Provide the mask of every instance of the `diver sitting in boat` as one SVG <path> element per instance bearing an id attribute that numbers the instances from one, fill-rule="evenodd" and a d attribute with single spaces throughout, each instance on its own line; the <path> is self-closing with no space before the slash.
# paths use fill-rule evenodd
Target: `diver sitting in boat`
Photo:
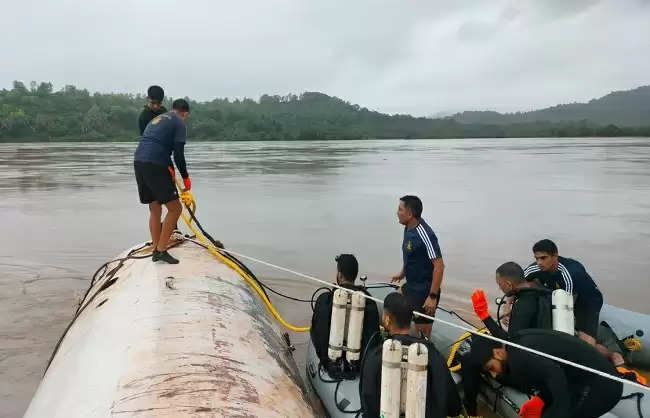
<path id="1" fill-rule="evenodd" d="M 530 393 L 538 393 L 520 407 L 520 416 L 532 418 L 591 418 L 599 417 L 612 409 L 620 400 L 623 389 L 623 383 L 602 377 L 593 373 L 509 346 L 504 347 L 500 344 L 482 337 L 473 337 L 470 353 L 463 358 L 461 371 L 463 377 L 464 401 L 467 412 L 473 416 L 477 415 L 477 406 L 476 401 L 481 378 L 481 371 L 503 382 L 517 382 L 516 387 Z M 520 331 L 510 339 L 512 342 L 598 370 L 611 375 L 617 375 L 616 369 L 591 345 L 571 335 L 555 330 L 530 329 Z"/>
<path id="2" fill-rule="evenodd" d="M 320 295 L 315 302 L 310 331 L 310 336 L 316 352 L 320 360 L 321 366 L 327 370 L 331 377 L 353 376 L 358 375 L 361 358 L 364 349 L 370 341 L 373 335 L 379 331 L 379 316 L 376 303 L 370 299 L 358 298 L 364 303 L 361 336 L 361 341 L 357 348 L 350 347 L 350 341 L 344 341 L 344 344 L 337 344 L 333 346 L 330 340 L 335 292 L 327 292 Z M 368 294 L 364 287 L 354 284 L 358 273 L 358 262 L 353 254 L 341 254 L 335 258 L 337 269 L 336 283 L 341 287 L 355 291 L 359 291 Z M 344 301 L 342 306 L 343 320 L 339 327 L 351 326 L 350 320 L 345 321 L 345 311 L 348 304 Z M 346 333 L 344 329 L 336 329 L 341 340 L 347 335 L 351 337 L 350 333 Z M 347 298 L 348 294 L 341 297 Z"/>
<path id="3" fill-rule="evenodd" d="M 426 383 L 426 401 L 425 416 L 429 418 L 434 417 L 458 416 L 461 412 L 462 404 L 453 379 L 444 359 L 432 343 L 427 339 L 410 336 L 409 331 L 413 313 L 412 305 L 405 296 L 398 293 L 391 293 L 384 299 L 384 308 L 382 316 L 382 324 L 391 339 L 399 341 L 402 347 L 418 343 L 426 345 L 428 357 Z M 362 364 L 362 369 L 360 383 L 360 394 L 363 417 L 379 417 L 382 387 L 382 345 L 368 350 L 368 353 Z M 400 385 L 402 380 L 398 378 L 393 384 Z"/>
<path id="4" fill-rule="evenodd" d="M 575 301 L 574 305 L 575 325 L 579 338 L 595 346 L 599 322 L 599 316 L 603 303 L 603 296 L 595 283 L 582 264 L 575 260 L 559 256 L 556 244 L 548 239 L 544 239 L 534 244 L 533 249 L 535 261 L 524 270 L 526 280 L 535 280 L 547 288 L 554 290 L 560 288 L 573 295 Z"/>
<path id="5" fill-rule="evenodd" d="M 504 293 L 506 298 L 511 298 L 511 307 L 508 324 L 508 334 L 512 335 L 519 330 L 532 328 L 553 329 L 551 306 L 551 292 L 547 289 L 540 287 L 535 282 L 525 281 L 524 272 L 520 265 L 514 262 L 507 262 L 496 268 L 496 283 Z M 477 295 L 476 302 L 473 294 L 472 301 L 480 319 L 485 320 L 483 316 L 487 315 L 487 302 L 481 290 Z M 484 304 L 485 310 L 477 307 L 476 303 Z"/>

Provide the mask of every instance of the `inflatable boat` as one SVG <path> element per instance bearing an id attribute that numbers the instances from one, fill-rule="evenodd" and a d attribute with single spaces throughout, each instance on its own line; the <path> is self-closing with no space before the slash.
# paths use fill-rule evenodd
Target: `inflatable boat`
<path id="1" fill-rule="evenodd" d="M 331 377 L 325 369 L 320 365 L 320 361 L 311 342 L 307 351 L 306 376 L 322 402 L 329 415 L 336 418 L 354 417 L 360 415 L 359 378 L 338 379 Z M 621 346 L 631 339 L 636 343 L 636 349 L 626 356 L 635 367 L 648 368 L 650 364 L 650 339 L 648 335 L 650 328 L 650 316 L 607 305 L 601 310 L 601 319 L 621 340 Z M 501 386 L 496 380 L 484 377 L 481 387 L 480 395 L 483 411 L 488 411 L 505 418 L 519 418 L 519 407 L 531 397 L 513 388 Z M 622 400 L 605 416 L 611 418 L 637 418 L 650 417 L 650 394 L 632 385 L 625 384 Z M 452 350 L 461 356 L 469 352 L 469 337 L 465 331 L 440 323 L 435 323 L 430 338 L 444 358 L 449 358 Z M 468 328 L 470 324 L 452 311 L 437 309 L 436 318 Z M 395 290 L 387 284 L 383 286 L 368 287 L 367 291 L 374 297 L 383 300 L 388 293 Z M 461 374 L 450 363 L 457 364 L 457 358 L 449 361 L 452 368 L 452 375 L 461 392 Z"/>
<path id="2" fill-rule="evenodd" d="M 150 416 L 160 417 L 201 416 L 212 417 L 253 416 L 276 417 L 303 417 L 320 416 L 313 392 L 303 381 L 290 352 L 290 348 L 260 300 L 240 276 L 191 239 L 181 239 L 170 252 L 181 261 L 176 265 L 153 263 L 145 245 L 133 248 L 105 265 L 98 271 L 73 320 L 58 344 L 25 416 L 29 418 L 56 417 L 66 418 Z"/>

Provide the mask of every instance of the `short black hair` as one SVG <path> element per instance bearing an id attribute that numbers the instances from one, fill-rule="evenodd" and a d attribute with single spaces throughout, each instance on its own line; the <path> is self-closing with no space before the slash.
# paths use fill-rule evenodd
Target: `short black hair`
<path id="1" fill-rule="evenodd" d="M 159 86 L 157 85 L 153 85 L 148 88 L 147 92 L 147 96 L 151 99 L 157 101 L 162 102 L 164 98 L 164 90 Z"/>
<path id="2" fill-rule="evenodd" d="M 413 216 L 419 219 L 422 213 L 423 207 L 422 201 L 417 196 L 411 195 L 405 195 L 399 199 L 404 203 L 404 206 L 410 210 Z"/>
<path id="3" fill-rule="evenodd" d="M 395 322 L 396 326 L 400 328 L 409 328 L 413 314 L 413 310 L 412 306 L 404 295 L 393 291 L 392 293 L 388 294 L 384 300 L 384 309 L 391 317 Z"/>
<path id="4" fill-rule="evenodd" d="M 341 273 L 347 281 L 354 282 L 357 276 L 358 272 L 358 262 L 354 255 L 350 254 L 341 254 L 337 256 L 336 255 L 335 260 L 337 264 L 337 271 Z"/>
<path id="5" fill-rule="evenodd" d="M 189 103 L 184 99 L 175 99 L 172 105 L 172 110 L 177 110 L 183 112 L 189 112 L 190 110 Z"/>
<path id="6" fill-rule="evenodd" d="M 519 283 L 525 281 L 524 275 L 524 271 L 518 263 L 510 261 L 503 264 L 499 266 L 496 270 L 496 274 L 502 278 L 511 282 Z"/>
<path id="7" fill-rule="evenodd" d="M 558 248 L 554 242 L 549 239 L 544 239 L 539 241 L 534 244 L 532 249 L 533 253 L 538 252 L 543 252 L 552 255 L 558 254 Z"/>

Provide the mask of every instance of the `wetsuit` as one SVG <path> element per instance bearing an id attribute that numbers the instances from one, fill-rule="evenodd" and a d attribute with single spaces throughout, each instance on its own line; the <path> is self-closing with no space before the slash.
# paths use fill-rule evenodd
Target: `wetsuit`
<path id="1" fill-rule="evenodd" d="M 522 288 L 513 294 L 514 299 L 512 309 L 510 313 L 510 319 L 508 327 L 508 335 L 512 335 L 515 333 L 524 329 L 538 328 L 545 329 L 552 329 L 552 317 L 550 292 L 546 289 L 530 288 Z"/>
<path id="2" fill-rule="evenodd" d="M 328 369 L 330 361 L 328 354 L 329 341 L 333 296 L 333 292 L 325 292 L 318 297 L 315 303 L 310 332 L 311 339 L 322 366 Z M 361 346 L 361 357 L 367 345 L 370 341 L 375 333 L 379 332 L 379 317 L 377 305 L 373 300 L 366 299 L 366 303 L 364 313 Z M 345 284 L 341 286 L 356 291 L 361 291 L 368 294 L 363 287 L 359 286 Z M 375 345 L 379 342 L 379 338 L 375 338 L 372 343 Z M 358 372 L 358 364 L 351 366 Z"/>
<path id="3" fill-rule="evenodd" d="M 430 418 L 441 418 L 460 415 L 462 403 L 454 382 L 445 360 L 432 343 L 427 340 L 406 335 L 393 335 L 392 338 L 401 342 L 403 346 L 418 342 L 426 345 L 428 352 L 428 365 L 426 410 L 425 417 Z M 363 363 L 360 382 L 360 398 L 364 418 L 376 418 L 380 416 L 382 353 L 383 347 L 380 345 L 369 351 Z"/>
<path id="4" fill-rule="evenodd" d="M 505 373 L 498 377 L 502 382 L 528 393 L 537 391 L 545 404 L 542 417 L 547 418 L 584 418 L 599 417 L 613 408 L 619 402 L 623 389 L 623 384 L 586 371 L 545 358 L 510 346 L 506 346 L 507 356 L 504 367 Z M 512 342 L 616 376 L 617 372 L 613 365 L 592 346 L 576 337 L 555 330 L 528 329 L 516 333 L 510 338 Z M 478 376 L 480 368 L 463 372 L 465 395 L 465 404 L 470 415 L 476 415 L 476 397 L 480 380 Z M 493 318 L 488 318 L 484 323 L 493 334 L 501 338 L 505 337 Z"/>
<path id="5" fill-rule="evenodd" d="M 431 291 L 434 267 L 433 266 L 433 260 L 442 256 L 437 237 L 429 225 L 422 219 L 420 219 L 418 225 L 414 228 L 410 230 L 405 227 L 402 247 L 404 271 L 406 282 L 402 287 L 402 292 L 412 305 L 414 310 L 423 314 L 423 306 Z M 433 323 L 428 319 L 416 316 L 413 322 L 424 324 Z M 438 302 L 440 302 L 440 295 L 438 295 Z"/>
<path id="6" fill-rule="evenodd" d="M 595 283 L 582 264 L 575 260 L 558 256 L 558 267 L 556 271 L 552 272 L 541 271 L 537 264 L 533 263 L 526 268 L 524 273 L 527 281 L 536 280 L 546 287 L 552 290 L 558 289 L 562 289 L 572 294 L 576 297 L 574 307 L 575 323 L 576 329 L 596 338 L 599 321 L 599 314 L 603 304 L 603 298 L 602 294 Z"/>
<path id="7" fill-rule="evenodd" d="M 167 112 L 167 109 L 162 105 L 159 110 L 155 111 L 152 110 L 146 105 L 140 114 L 138 119 L 139 129 L 141 137 L 147 125 L 152 119 L 159 115 Z"/>
<path id="8" fill-rule="evenodd" d="M 181 175 L 185 180 L 188 176 L 184 152 L 186 137 L 186 128 L 185 123 L 174 111 L 157 116 L 148 124 L 143 134 L 134 156 L 134 167 L 141 203 L 150 203 L 156 201 L 162 204 L 178 199 L 178 193 L 171 177 L 168 167 L 172 166 L 171 155 L 174 154 L 174 160 Z"/>

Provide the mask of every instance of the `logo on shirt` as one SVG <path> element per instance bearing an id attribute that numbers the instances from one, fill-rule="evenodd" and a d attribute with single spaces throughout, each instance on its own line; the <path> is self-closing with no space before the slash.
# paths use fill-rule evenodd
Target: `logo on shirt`
<path id="1" fill-rule="evenodd" d="M 410 242 L 412 241 L 408 241 L 406 245 L 406 249 L 409 251 L 411 251 L 413 247 L 412 243 Z"/>

